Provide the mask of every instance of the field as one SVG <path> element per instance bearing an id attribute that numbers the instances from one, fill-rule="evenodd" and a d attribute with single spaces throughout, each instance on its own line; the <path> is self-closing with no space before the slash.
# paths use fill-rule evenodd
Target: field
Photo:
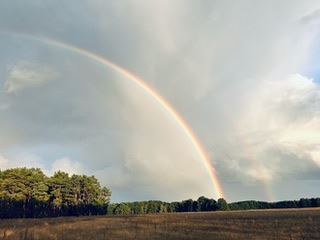
<path id="1" fill-rule="evenodd" d="M 122 239 L 144 239 L 153 240 L 157 239 L 170 240 L 180 240 L 193 239 L 193 240 L 226 239 L 320 239 L 320 209 L 305 209 L 303 210 L 277 210 L 255 211 L 216 212 L 196 213 L 185 213 L 131 216 L 95 217 L 84 217 L 76 218 L 72 217 L 49 219 L 30 219 L 0 220 L 0 239 L 21 240 L 30 240 L 34 239 L 49 240 L 70 240 L 83 239 L 87 240 Z"/>

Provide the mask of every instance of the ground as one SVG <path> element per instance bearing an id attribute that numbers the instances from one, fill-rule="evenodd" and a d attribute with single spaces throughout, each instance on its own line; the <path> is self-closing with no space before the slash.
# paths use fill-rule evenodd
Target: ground
<path id="1" fill-rule="evenodd" d="M 192 240 L 229 239 L 298 239 L 320 239 L 320 209 L 315 209 L 278 210 L 243 211 L 221 212 L 189 213 L 160 214 L 150 215 L 121 216 L 87 217 L 72 217 L 45 219 L 22 219 L 0 220 L 0 239 L 21 240 L 45 239 L 50 240 L 75 240 L 79 239 L 92 240 L 144 239 L 153 240 L 157 239 L 170 240 L 184 240 L 188 239 Z"/>

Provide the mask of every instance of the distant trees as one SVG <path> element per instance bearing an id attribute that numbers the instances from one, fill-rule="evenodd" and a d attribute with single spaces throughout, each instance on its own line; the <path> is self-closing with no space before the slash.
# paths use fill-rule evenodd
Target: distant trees
<path id="1" fill-rule="evenodd" d="M 236 202 L 228 204 L 230 210 L 240 210 L 259 209 L 267 209 L 288 208 L 299 208 L 316 207 L 320 207 L 320 198 L 313 198 L 307 199 L 303 198 L 299 200 L 284 201 L 274 202 L 252 201 L 246 201 Z"/>
<path id="2" fill-rule="evenodd" d="M 2 171 L 0 171 L 0 218 L 26 218 L 64 216 L 99 215 L 105 214 L 116 215 L 141 214 L 148 214 L 178 212 L 226 211 L 231 210 L 265 209 L 280 208 L 295 208 L 320 207 L 320 198 L 303 199 L 291 201 L 270 202 L 256 201 L 245 201 L 229 203 L 223 198 L 216 200 L 202 196 L 195 200 L 189 199 L 178 202 L 147 201 L 118 203 L 114 203 L 110 204 L 111 191 L 107 188 L 101 186 L 99 182 L 94 176 L 78 175 L 69 176 L 67 173 L 59 171 L 50 177 L 46 176 L 40 169 L 34 168 L 15 168 Z"/>
<path id="3" fill-rule="evenodd" d="M 116 205 L 113 211 L 113 214 L 118 215 L 126 215 L 131 214 L 131 209 L 128 205 L 124 203 L 119 203 L 121 204 L 116 204 Z"/>
<path id="4" fill-rule="evenodd" d="M 47 177 L 40 169 L 32 168 L 15 168 L 2 171 L 0 171 L 0 217 L 43 217 L 52 216 L 105 214 L 110 199 L 111 193 L 109 189 L 101 186 L 97 179 L 93 176 L 89 177 L 84 175 L 72 175 L 71 177 L 66 173 L 58 171 L 51 177 Z"/>
<path id="5" fill-rule="evenodd" d="M 197 203 L 198 207 L 198 211 L 214 211 L 218 210 L 218 206 L 217 202 L 213 199 L 209 199 L 203 196 L 202 196 L 198 198 Z"/>
<path id="6" fill-rule="evenodd" d="M 160 201 L 143 201 L 139 202 L 130 202 L 117 204 L 115 203 L 109 205 L 108 208 L 108 214 L 109 214 L 121 215 L 122 211 L 125 214 L 147 214 L 158 213 L 175 212 L 175 210 L 170 209 L 170 203 L 168 203 Z"/>
<path id="7" fill-rule="evenodd" d="M 172 202 L 170 208 L 172 211 L 177 212 L 189 212 L 208 211 L 214 211 L 219 210 L 218 207 L 217 203 L 214 199 L 210 199 L 203 196 L 202 196 L 197 199 L 199 200 L 193 200 L 191 199 L 185 200 L 181 202 Z"/>
<path id="8" fill-rule="evenodd" d="M 212 211 L 222 210 L 221 211 L 229 210 L 227 202 L 223 199 L 220 199 L 219 202 L 221 206 L 219 208 L 218 204 L 214 199 L 210 199 L 202 196 L 198 198 L 198 200 L 187 199 L 180 202 L 171 202 L 171 203 L 159 201 L 152 201 L 130 202 L 122 203 L 118 204 L 114 203 L 108 206 L 108 214 L 118 215 L 125 214 L 125 215 L 130 214 L 148 214 L 161 213 L 184 212 L 189 212 Z"/>
<path id="9" fill-rule="evenodd" d="M 258 209 L 292 208 L 320 207 L 320 198 L 303 199 L 291 201 L 270 202 L 256 201 L 251 200 L 231 203 L 227 203 L 225 199 L 221 198 L 216 201 L 203 196 L 195 200 L 190 199 L 184 200 L 180 202 L 173 202 L 169 203 L 160 201 L 152 201 L 130 202 L 118 204 L 110 204 L 108 208 L 108 214 L 113 214 L 117 215 L 126 214 L 138 214 L 159 213 L 182 212 L 192 212 L 215 211 L 243 210 Z"/>
<path id="10" fill-rule="evenodd" d="M 219 198 L 217 202 L 217 206 L 218 210 L 222 211 L 226 211 L 230 210 L 229 206 L 225 199 L 221 198 Z"/>

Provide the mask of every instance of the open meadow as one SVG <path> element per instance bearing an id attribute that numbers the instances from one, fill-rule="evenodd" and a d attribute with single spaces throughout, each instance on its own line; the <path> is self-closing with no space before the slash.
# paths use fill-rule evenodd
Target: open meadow
<path id="1" fill-rule="evenodd" d="M 95 240 L 145 239 L 152 240 L 160 239 L 167 240 L 178 240 L 190 239 L 194 240 L 225 239 L 286 239 L 290 240 L 297 239 L 320 239 L 320 208 L 314 208 L 313 209 L 283 210 L 236 211 L 224 212 L 184 213 L 159 214 L 149 215 L 115 216 L 91 217 L 71 217 L 44 219 L 15 219 L 1 220 L 0 225 L 0 239 L 21 240 L 41 240 L 45 239 L 50 240 L 74 240 L 78 239 Z"/>

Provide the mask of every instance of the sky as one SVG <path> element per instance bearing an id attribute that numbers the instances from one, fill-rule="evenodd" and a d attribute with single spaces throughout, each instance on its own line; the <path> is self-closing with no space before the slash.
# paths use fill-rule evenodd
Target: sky
<path id="1" fill-rule="evenodd" d="M 0 8 L 0 170 L 15 167 L 41 167 L 48 176 L 59 170 L 74 174 L 94 175 L 113 192 L 112 201 L 127 201 L 157 199 L 169 201 L 196 198 L 203 195 L 217 199 L 217 193 L 210 179 L 207 167 L 179 124 L 153 97 L 124 75 L 86 56 L 51 43 L 44 39 L 53 39 L 104 57 L 141 78 L 168 102 L 184 118 L 203 146 L 214 168 L 227 200 L 234 201 L 251 199 L 272 201 L 305 197 L 319 197 L 320 165 L 320 2 L 316 0 L 253 1 L 209 0 L 194 1 L 190 0 L 135 1 L 71 0 L 1 0 Z"/>

